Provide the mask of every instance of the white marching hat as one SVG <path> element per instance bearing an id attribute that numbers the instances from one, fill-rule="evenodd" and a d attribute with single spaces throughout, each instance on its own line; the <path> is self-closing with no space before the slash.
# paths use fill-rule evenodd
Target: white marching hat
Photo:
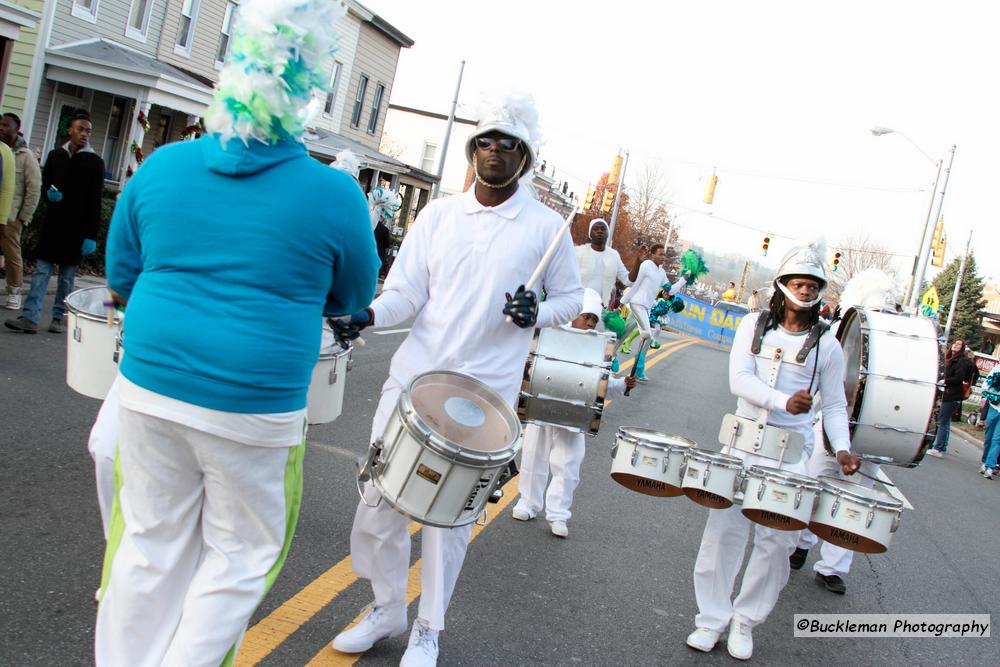
<path id="1" fill-rule="evenodd" d="M 820 302 L 828 284 L 826 273 L 823 263 L 822 250 L 814 244 L 796 246 L 789 250 L 782 259 L 774 280 L 774 285 L 782 291 L 786 296 L 803 307 L 810 307 Z M 819 292 L 816 298 L 809 302 L 802 302 L 793 295 L 783 283 L 782 279 L 794 275 L 807 276 L 816 279 L 820 284 Z"/>
<path id="2" fill-rule="evenodd" d="M 600 319 L 603 309 L 601 297 L 596 291 L 590 288 L 584 288 L 583 306 L 580 314 L 592 314 L 596 316 Z"/>
<path id="3" fill-rule="evenodd" d="M 475 146 L 475 139 L 491 132 L 498 132 L 520 140 L 525 152 L 526 158 L 522 174 L 529 173 L 536 161 L 537 146 L 539 138 L 538 117 L 533 98 L 526 95 L 511 95 L 497 104 L 489 106 L 482 112 L 476 129 L 470 136 L 466 145 L 466 158 L 472 165 Z"/>

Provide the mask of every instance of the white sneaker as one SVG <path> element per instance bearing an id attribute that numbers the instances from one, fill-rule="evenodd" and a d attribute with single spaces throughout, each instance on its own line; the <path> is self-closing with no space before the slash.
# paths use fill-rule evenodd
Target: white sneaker
<path id="1" fill-rule="evenodd" d="M 568 535 L 568 528 L 565 521 L 558 520 L 550 522 L 550 529 L 552 534 L 561 538 L 566 538 Z"/>
<path id="2" fill-rule="evenodd" d="M 687 637 L 686 644 L 693 649 L 704 652 L 710 652 L 715 646 L 722 633 L 705 628 L 698 627 Z"/>
<path id="3" fill-rule="evenodd" d="M 936 449 L 932 448 L 927 451 L 927 456 L 932 456 L 938 458 L 943 458 L 943 453 Z"/>
<path id="4" fill-rule="evenodd" d="M 335 637 L 331 644 L 335 650 L 345 653 L 361 653 L 367 651 L 378 641 L 403 634 L 406 628 L 406 608 L 401 606 L 397 608 L 379 607 L 373 603 L 368 614 L 355 626 L 342 632 Z"/>
<path id="5" fill-rule="evenodd" d="M 980 474 L 981 474 L 985 473 L 986 469 L 986 465 L 985 464 L 981 464 L 980 471 L 979 470 Z"/>
<path id="6" fill-rule="evenodd" d="M 987 469 L 983 474 L 984 478 L 987 479 L 991 479 L 994 477 L 995 471 L 992 469 Z"/>
<path id="7" fill-rule="evenodd" d="M 436 667 L 439 652 L 438 643 L 439 631 L 431 630 L 424 619 L 419 618 L 414 621 L 410 636 L 409 643 L 400 663 L 400 667 Z"/>
<path id="8" fill-rule="evenodd" d="M 22 306 L 22 301 L 20 293 L 10 293 L 7 299 L 5 304 L 5 308 L 9 310 L 20 310 Z"/>
<path id="9" fill-rule="evenodd" d="M 528 512 L 529 511 L 516 507 L 512 512 L 512 516 L 515 520 L 522 521 L 529 521 L 535 517 Z"/>
<path id="10" fill-rule="evenodd" d="M 748 660 L 752 657 L 753 645 L 751 627 L 748 623 L 740 621 L 734 618 L 731 623 L 727 643 L 727 649 L 729 654 L 734 658 L 741 660 Z"/>

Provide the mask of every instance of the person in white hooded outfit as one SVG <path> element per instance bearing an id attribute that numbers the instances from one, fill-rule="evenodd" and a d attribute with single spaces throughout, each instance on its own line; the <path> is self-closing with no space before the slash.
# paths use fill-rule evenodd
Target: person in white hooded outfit
<path id="1" fill-rule="evenodd" d="M 876 309 L 895 306 L 893 280 L 883 272 L 876 269 L 870 269 L 858 273 L 848 281 L 841 294 L 838 305 L 838 312 L 843 313 L 854 306 Z M 843 578 L 850 572 L 854 551 L 823 541 L 820 551 L 820 558 L 813 566 L 817 582 L 833 593 L 846 594 L 846 585 Z M 835 458 L 828 453 L 822 443 L 823 421 L 818 420 L 815 430 L 817 441 L 807 465 L 807 474 L 811 477 L 830 476 L 844 478 L 843 473 Z M 809 530 L 801 530 L 798 545 L 789 558 L 790 567 L 796 571 L 802 568 L 808 556 L 808 550 L 822 540 Z M 869 488 L 873 487 L 880 468 L 876 462 L 863 461 L 859 470 L 861 477 L 853 481 Z M 836 335 L 841 319 L 832 324 L 831 331 Z"/>
<path id="2" fill-rule="evenodd" d="M 820 253 L 811 246 L 793 248 L 782 261 L 775 280 L 776 289 L 769 310 L 745 316 L 738 327 L 731 352 L 729 374 L 731 392 L 737 396 L 736 417 L 751 420 L 766 418 L 767 428 L 801 435 L 804 442 L 800 460 L 783 460 L 779 469 L 803 475 L 813 444 L 812 388 L 818 387 L 826 399 L 823 408 L 829 437 L 845 474 L 857 470 L 858 458 L 851 455 L 843 380 L 844 365 L 842 349 L 818 318 L 820 298 L 827 282 Z M 728 626 L 727 650 L 734 659 L 750 659 L 753 650 L 752 627 L 766 621 L 789 577 L 788 559 L 798 539 L 798 531 L 783 531 L 756 524 L 752 548 L 738 595 L 733 599 L 734 585 L 742 564 L 752 522 L 735 506 L 710 510 L 694 569 L 694 587 L 699 612 L 695 619 L 696 628 L 687 638 L 688 647 L 707 652 L 712 649 Z M 757 465 L 778 467 L 777 460 L 746 452 L 739 443 L 730 453 L 743 460 L 746 467 Z M 778 349 L 800 354 L 775 354 Z"/>
<path id="3" fill-rule="evenodd" d="M 567 522 L 571 516 L 570 510 L 574 492 L 580 481 L 580 470 L 586 451 L 585 434 L 552 425 L 527 424 L 524 431 L 519 487 L 520 497 L 512 512 L 513 518 L 520 521 L 532 520 L 544 507 L 552 534 L 563 539 L 568 536 Z M 584 306 L 579 316 L 570 323 L 574 329 L 595 330 L 602 311 L 601 296 L 587 287 L 584 294 Z M 622 397 L 627 387 L 635 387 L 635 377 L 610 377 L 605 400 Z M 549 482 L 549 471 L 553 474 Z"/>
<path id="4" fill-rule="evenodd" d="M 629 271 L 624 265 L 619 254 L 615 249 L 607 247 L 609 228 L 607 222 L 599 217 L 590 221 L 588 228 L 588 243 L 576 246 L 574 250 L 579 266 L 582 284 L 586 288 L 592 289 L 598 293 L 602 304 L 610 304 L 612 291 L 618 281 L 627 287 L 633 283 L 629 279 Z"/>
<path id="5" fill-rule="evenodd" d="M 381 436 L 403 388 L 418 374 L 429 371 L 456 371 L 474 377 L 493 389 L 513 406 L 517 399 L 533 329 L 565 322 L 579 314 L 584 295 L 568 231 L 540 278 L 547 295 L 543 303 L 523 285 L 563 226 L 563 220 L 520 187 L 517 179 L 530 173 L 535 159 L 536 113 L 530 98 L 510 98 L 484 116 L 468 141 L 465 152 L 477 179 L 473 187 L 461 195 L 435 200 L 424 209 L 403 242 L 378 298 L 366 309 L 354 314 L 348 323 L 334 323 L 343 338 L 351 338 L 367 326 L 392 327 L 415 316 L 410 333 L 393 356 L 372 426 L 372 441 Z M 370 581 L 375 598 L 371 610 L 358 625 L 335 636 L 332 648 L 345 653 L 362 653 L 378 641 L 406 631 L 407 574 L 410 563 L 409 519 L 384 501 L 373 507 L 360 501 L 351 534 L 351 557 L 356 574 Z M 421 597 L 402 666 L 435 665 L 438 657 L 438 633 L 445 628 L 445 614 L 463 563 L 472 524 L 454 528 L 423 527 L 422 535 Z M 370 483 L 365 490 L 367 502 L 375 504 L 379 495 Z"/>

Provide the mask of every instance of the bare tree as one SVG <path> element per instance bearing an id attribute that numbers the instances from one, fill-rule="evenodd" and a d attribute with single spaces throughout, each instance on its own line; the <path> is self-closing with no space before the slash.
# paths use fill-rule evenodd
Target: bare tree
<path id="1" fill-rule="evenodd" d="M 842 239 L 840 243 L 830 248 L 829 255 L 837 251 L 841 253 L 836 271 L 832 271 L 830 266 L 827 267 L 830 278 L 830 282 L 826 297 L 827 300 L 836 301 L 848 281 L 854 276 L 866 269 L 877 269 L 883 271 L 896 281 L 897 276 L 888 247 L 871 239 L 867 234 L 860 232 Z"/>
<path id="2" fill-rule="evenodd" d="M 395 159 L 401 159 L 406 152 L 406 146 L 400 141 L 387 133 L 383 132 L 379 148 L 379 151 Z"/>
<path id="3" fill-rule="evenodd" d="M 647 162 L 635 181 L 627 188 L 629 197 L 626 209 L 633 230 L 639 242 L 645 244 L 661 242 L 665 240 L 669 221 L 666 203 L 668 196 L 662 171 L 657 162 Z"/>

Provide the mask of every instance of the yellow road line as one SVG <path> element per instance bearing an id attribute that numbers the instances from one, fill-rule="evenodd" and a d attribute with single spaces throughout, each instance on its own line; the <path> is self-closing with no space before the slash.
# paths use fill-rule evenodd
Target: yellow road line
<path id="1" fill-rule="evenodd" d="M 350 556 L 347 556 L 311 582 L 247 631 L 235 663 L 237 667 L 251 667 L 259 663 L 342 592 L 358 580 L 352 569 Z M 408 529 L 411 536 L 419 531 L 422 525 L 416 522 L 410 522 Z"/>
<path id="2" fill-rule="evenodd" d="M 692 342 L 697 342 L 690 339 L 684 338 L 679 340 L 671 341 L 663 345 L 656 350 L 651 350 L 647 352 L 646 361 L 648 367 L 651 361 L 666 355 L 671 350 L 685 343 Z M 619 372 L 623 372 L 634 364 L 636 357 L 632 356 L 620 365 Z"/>
<path id="3" fill-rule="evenodd" d="M 680 344 L 671 347 L 667 353 L 659 355 L 654 359 L 647 359 L 646 369 L 648 369 L 655 365 L 659 361 L 673 353 L 698 343 L 701 341 L 694 339 L 683 340 Z"/>
<path id="4" fill-rule="evenodd" d="M 364 654 L 348 654 L 335 651 L 328 643 L 307 663 L 306 667 L 345 667 L 353 664 Z M 507 507 L 519 494 L 509 491 L 496 505 L 488 505 L 487 518 L 484 525 L 475 525 L 469 539 L 470 543 L 495 519 L 502 514 Z M 418 559 L 409 569 L 408 575 L 407 598 L 407 605 L 412 604 L 420 593 L 421 569 L 421 560 Z M 360 622 L 366 612 L 363 611 L 343 629 L 347 630 Z M 510 488 L 518 477 L 516 475 L 505 487 Z"/>

